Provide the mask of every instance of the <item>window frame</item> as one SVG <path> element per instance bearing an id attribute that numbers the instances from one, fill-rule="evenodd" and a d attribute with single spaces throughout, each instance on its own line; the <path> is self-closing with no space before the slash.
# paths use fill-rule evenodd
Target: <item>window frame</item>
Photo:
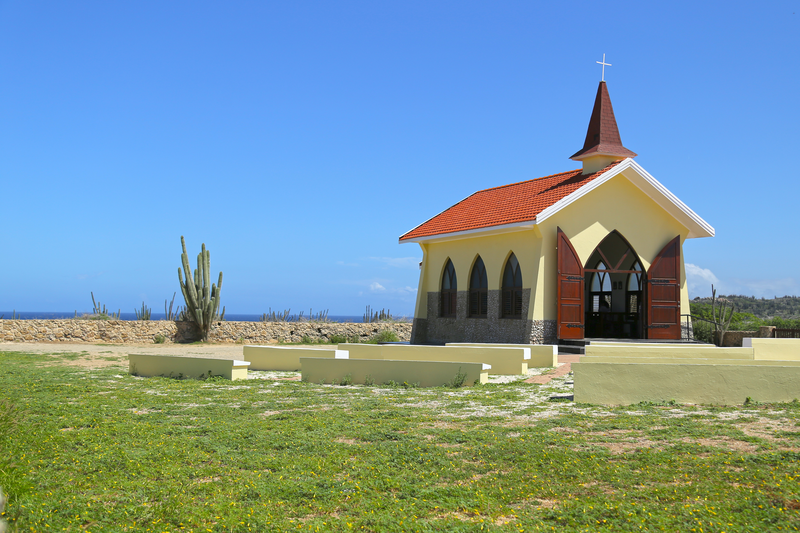
<path id="1" fill-rule="evenodd" d="M 626 309 L 627 313 L 637 314 L 639 313 L 642 305 L 642 295 L 643 297 L 642 285 L 644 273 L 641 264 L 637 260 L 632 266 L 631 270 L 637 270 L 639 274 L 632 273 L 628 274 L 625 297 Z M 631 290 L 630 287 L 633 275 L 636 277 L 638 288 L 637 290 Z M 632 306 L 631 296 L 636 296 L 636 305 Z"/>
<path id="2" fill-rule="evenodd" d="M 485 265 L 481 257 L 478 255 L 470 272 L 469 283 L 468 317 L 473 318 L 487 318 L 488 314 L 488 280 Z M 474 286 L 476 272 L 478 276 L 478 287 Z"/>
<path id="3" fill-rule="evenodd" d="M 506 262 L 503 272 L 501 291 L 501 318 L 522 319 L 522 312 L 523 296 L 521 266 L 513 251 Z M 513 285 L 507 285 L 507 275 L 511 269 L 510 275 Z M 512 261 L 517 264 L 512 267 Z"/>
<path id="4" fill-rule="evenodd" d="M 439 316 L 443 318 L 457 318 L 457 275 L 452 260 L 448 258 L 444 268 L 440 285 L 440 311 Z M 445 282 L 448 281 L 449 288 L 445 289 Z"/>
<path id="5" fill-rule="evenodd" d="M 608 268 L 602 260 L 596 263 L 595 269 L 601 272 L 593 272 L 589 284 L 589 288 L 590 300 L 592 308 L 592 313 L 600 313 L 600 301 L 605 299 L 609 304 L 608 312 L 612 311 L 612 306 L 613 298 L 612 294 L 613 290 L 611 283 L 610 274 Z M 595 278 L 598 280 L 600 291 L 594 291 L 594 284 Z M 609 286 L 607 291 L 603 289 L 607 282 Z M 599 268 L 602 264 L 603 268 Z"/>

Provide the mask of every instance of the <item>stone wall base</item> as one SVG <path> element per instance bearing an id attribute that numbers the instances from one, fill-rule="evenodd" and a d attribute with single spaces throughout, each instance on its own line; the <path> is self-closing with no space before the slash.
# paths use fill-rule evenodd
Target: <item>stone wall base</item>
<path id="1" fill-rule="evenodd" d="M 135 321 L 62 319 L 64 320 L 0 320 L 0 342 L 101 342 L 115 344 L 142 343 L 154 343 L 157 336 L 163 336 L 165 343 L 183 343 L 197 341 L 199 337 L 192 323 L 161 321 Z M 282 322 L 236 322 L 222 321 L 214 324 L 209 335 L 209 342 L 222 343 L 265 344 L 281 342 L 300 342 L 304 336 L 316 340 L 328 340 L 334 335 L 362 341 L 367 340 L 383 330 L 390 330 L 396 333 L 401 341 L 409 341 L 413 324 L 404 322 L 354 323 Z"/>
<path id="2" fill-rule="evenodd" d="M 557 344 L 557 320 L 533 320 L 530 338 L 530 344 Z"/>

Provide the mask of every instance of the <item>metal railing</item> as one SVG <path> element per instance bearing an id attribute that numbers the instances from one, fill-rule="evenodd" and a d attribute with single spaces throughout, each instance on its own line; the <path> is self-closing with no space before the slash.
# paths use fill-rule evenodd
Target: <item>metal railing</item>
<path id="1" fill-rule="evenodd" d="M 689 314 L 681 314 L 681 317 L 686 317 L 685 327 L 680 328 L 682 329 L 681 336 L 682 340 L 685 340 L 693 342 L 695 340 L 694 335 L 694 331 L 693 324 L 690 322 L 693 320 L 699 321 L 706 322 L 715 326 L 719 324 L 714 321 L 693 315 Z"/>

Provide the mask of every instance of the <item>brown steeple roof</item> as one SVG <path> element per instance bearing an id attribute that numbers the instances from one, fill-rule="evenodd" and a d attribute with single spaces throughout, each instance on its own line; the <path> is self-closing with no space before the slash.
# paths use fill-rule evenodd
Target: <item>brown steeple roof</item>
<path id="1" fill-rule="evenodd" d="M 611 102 L 605 82 L 601 81 L 599 85 L 584 145 L 582 149 L 569 158 L 575 160 L 582 160 L 594 155 L 618 156 L 621 158 L 634 157 L 638 155 L 622 145 Z"/>

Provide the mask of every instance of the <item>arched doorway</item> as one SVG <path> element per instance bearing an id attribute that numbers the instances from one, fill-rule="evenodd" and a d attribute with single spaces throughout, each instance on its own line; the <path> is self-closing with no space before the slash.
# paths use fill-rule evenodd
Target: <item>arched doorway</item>
<path id="1" fill-rule="evenodd" d="M 585 338 L 644 338 L 644 313 L 643 290 L 646 277 L 638 256 L 628 242 L 618 231 L 614 230 L 599 243 L 584 266 L 584 310 Z"/>

